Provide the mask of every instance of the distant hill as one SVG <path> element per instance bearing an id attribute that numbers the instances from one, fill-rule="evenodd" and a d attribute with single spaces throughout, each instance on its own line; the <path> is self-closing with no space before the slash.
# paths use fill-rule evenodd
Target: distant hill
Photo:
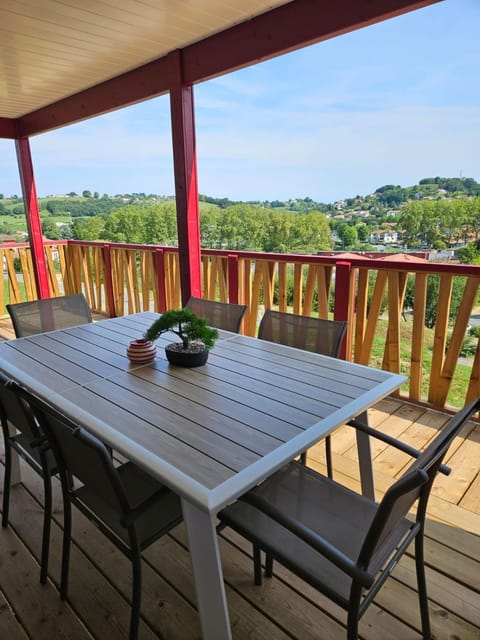
<path id="1" fill-rule="evenodd" d="M 231 200 L 227 197 L 216 197 L 200 194 L 199 199 L 201 203 L 206 203 L 223 208 L 240 204 L 245 204 L 289 211 L 306 212 L 314 210 L 327 213 L 336 211 L 341 207 L 370 209 L 374 207 L 378 209 L 395 208 L 410 200 L 417 200 L 447 197 L 464 196 L 472 197 L 480 196 L 480 185 L 474 178 L 454 178 L 431 177 L 423 178 L 415 185 L 405 187 L 391 184 L 378 187 L 372 194 L 358 195 L 353 198 L 346 198 L 338 202 L 328 203 L 316 201 L 309 197 L 286 200 L 245 201 Z M 72 217 L 98 215 L 131 204 L 150 204 L 175 200 L 174 196 L 140 193 L 108 195 L 104 193 L 101 197 L 97 192 L 84 191 L 81 196 L 73 192 L 63 195 L 55 195 L 39 198 L 40 209 L 47 215 L 59 216 L 68 215 Z M 17 196 L 6 199 L 0 192 L 0 215 L 18 215 L 23 213 L 23 200 Z"/>

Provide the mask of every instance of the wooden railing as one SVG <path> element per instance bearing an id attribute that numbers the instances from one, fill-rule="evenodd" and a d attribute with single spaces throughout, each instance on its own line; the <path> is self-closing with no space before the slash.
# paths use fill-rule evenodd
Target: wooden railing
<path id="1" fill-rule="evenodd" d="M 208 298 L 246 303 L 248 308 L 243 331 L 254 336 L 264 308 L 274 307 L 294 313 L 349 320 L 349 328 L 343 356 L 362 364 L 375 366 L 408 375 L 408 384 L 401 391 L 401 396 L 440 408 L 459 405 L 480 393 L 480 349 L 464 363 L 459 359 L 460 349 L 477 302 L 480 279 L 480 267 L 422 262 L 402 262 L 391 259 L 339 258 L 332 256 L 274 254 L 202 250 L 203 295 Z M 177 248 L 74 241 L 64 241 L 45 245 L 52 295 L 83 291 L 93 311 L 111 316 L 128 314 L 150 309 L 159 312 L 182 305 Z M 29 245 L 2 246 L 0 248 L 6 285 L 1 292 L 0 305 L 36 297 Z M 427 283 L 434 275 L 440 279 L 437 309 L 433 331 L 424 327 L 427 308 Z M 463 293 L 460 306 L 452 324 L 449 319 L 454 281 L 462 278 Z M 405 312 L 404 301 L 409 281 L 414 293 L 413 307 Z"/>

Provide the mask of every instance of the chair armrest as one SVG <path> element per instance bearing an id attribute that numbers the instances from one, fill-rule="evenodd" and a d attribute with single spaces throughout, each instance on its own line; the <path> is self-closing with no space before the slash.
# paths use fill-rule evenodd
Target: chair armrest
<path id="1" fill-rule="evenodd" d="M 358 421 L 354 418 L 347 423 L 348 425 L 353 427 L 394 447 L 415 458 L 418 458 L 422 452 L 393 437 L 366 425 Z M 443 463 L 438 470 L 445 475 L 449 475 L 452 469 Z"/>
<path id="2" fill-rule="evenodd" d="M 323 555 L 339 568 L 357 581 L 364 587 L 368 589 L 374 584 L 374 576 L 362 569 L 346 555 L 311 529 L 300 522 L 286 515 L 266 500 L 253 491 L 237 498 L 253 506 L 276 522 L 290 531 L 301 539 L 307 544 Z"/>

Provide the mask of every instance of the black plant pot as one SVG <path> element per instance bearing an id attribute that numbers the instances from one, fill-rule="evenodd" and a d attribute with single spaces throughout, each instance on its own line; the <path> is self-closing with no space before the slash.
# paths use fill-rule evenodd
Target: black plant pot
<path id="1" fill-rule="evenodd" d="M 197 367 L 205 364 L 208 358 L 209 352 L 207 348 L 200 349 L 195 347 L 190 350 L 184 350 L 180 343 L 171 343 L 165 347 L 165 351 L 167 359 L 173 365 L 184 367 Z"/>

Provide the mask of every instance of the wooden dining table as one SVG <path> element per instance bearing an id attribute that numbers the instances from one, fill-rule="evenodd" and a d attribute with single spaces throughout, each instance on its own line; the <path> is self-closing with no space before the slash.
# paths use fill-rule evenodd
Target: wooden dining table
<path id="1" fill-rule="evenodd" d="M 157 342 L 158 356 L 149 364 L 131 364 L 126 356 L 127 345 L 133 339 L 139 338 L 158 315 L 145 312 L 0 343 L 0 368 L 8 375 L 37 395 L 46 400 L 167 485 L 181 496 L 202 632 L 204 639 L 229 640 L 231 632 L 216 529 L 218 511 L 354 416 L 365 415 L 368 408 L 398 388 L 404 380 L 403 376 L 245 336 L 221 331 L 206 365 L 191 369 L 172 366 L 167 362 L 163 348 L 176 337 L 165 333 Z M 357 439 L 365 491 L 373 491 L 368 437 L 358 431 Z"/>

